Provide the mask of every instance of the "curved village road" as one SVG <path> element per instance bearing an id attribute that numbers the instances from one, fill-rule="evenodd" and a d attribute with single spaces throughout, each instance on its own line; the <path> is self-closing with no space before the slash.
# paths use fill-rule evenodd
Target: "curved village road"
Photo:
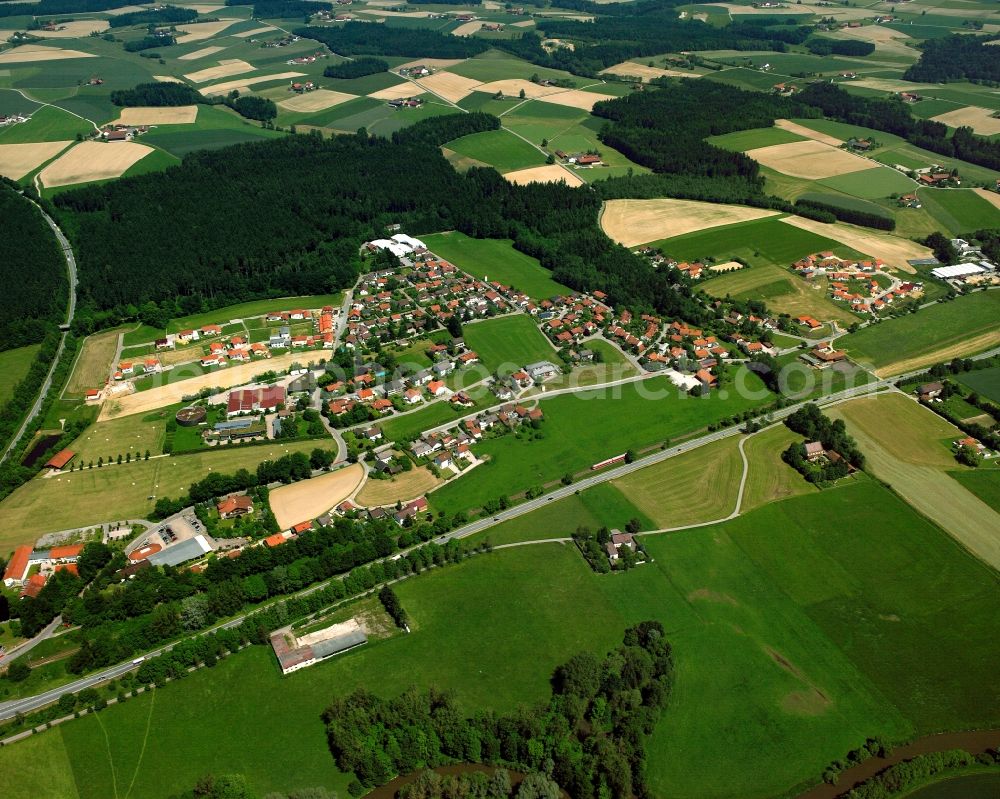
<path id="1" fill-rule="evenodd" d="M 70 243 L 53 219 L 39 206 L 35 204 L 55 235 L 66 261 L 69 280 L 69 295 L 66 320 L 57 350 L 49 370 L 32 407 L 14 436 L 0 457 L 0 463 L 6 460 L 12 450 L 20 440 L 28 426 L 39 415 L 44 400 L 51 387 L 54 373 L 64 351 L 68 329 L 74 318 L 75 314 L 77 287 L 77 270 L 75 258 Z"/>

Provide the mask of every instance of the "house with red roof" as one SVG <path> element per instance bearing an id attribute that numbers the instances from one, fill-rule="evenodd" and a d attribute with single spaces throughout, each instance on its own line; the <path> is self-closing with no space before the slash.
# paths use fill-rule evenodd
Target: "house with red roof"
<path id="1" fill-rule="evenodd" d="M 7 565 L 3 577 L 4 584 L 9 587 L 22 584 L 26 577 L 32 552 L 32 547 L 27 545 L 16 548 Z"/>

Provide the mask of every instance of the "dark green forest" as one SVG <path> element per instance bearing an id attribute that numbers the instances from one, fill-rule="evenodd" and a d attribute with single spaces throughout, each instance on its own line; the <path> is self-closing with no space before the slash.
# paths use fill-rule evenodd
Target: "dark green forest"
<path id="1" fill-rule="evenodd" d="M 446 35 L 425 29 L 413 29 L 392 27 L 352 21 L 338 27 L 305 27 L 294 30 L 297 35 L 322 42 L 336 53 L 349 56 L 360 55 L 404 56 L 418 58 L 468 58 L 490 49 L 491 43 L 476 39 Z"/>
<path id="2" fill-rule="evenodd" d="M 198 12 L 192 9 L 173 6 L 166 6 L 161 8 L 126 13 L 111 17 L 109 21 L 109 27 L 116 28 L 142 24 L 166 25 L 190 22 L 198 18 Z"/>
<path id="3" fill-rule="evenodd" d="M 120 89 L 111 91 L 111 102 L 117 106 L 132 107 L 155 106 L 155 107 L 191 105 L 206 102 L 206 98 L 194 88 L 182 83 L 174 82 L 152 82 L 139 84 L 131 89 Z"/>
<path id="4" fill-rule="evenodd" d="M 66 264 L 54 236 L 39 211 L 27 200 L 17 193 L 10 182 L 0 180 L 0 216 L 3 232 L 0 236 L 0 277 L 5 287 L 0 298 L 0 351 L 40 342 L 54 325 L 64 322 L 68 292 Z"/>
<path id="5" fill-rule="evenodd" d="M 23 16 L 39 16 L 60 14 L 98 12 L 133 5 L 132 0 L 41 0 L 37 3 L 27 2 L 6 2 L 0 3 L 0 17 Z"/>
<path id="6" fill-rule="evenodd" d="M 363 77 L 367 75 L 388 71 L 390 66 L 386 61 L 375 57 L 361 57 L 356 59 L 328 66 L 324 70 L 324 77 L 343 79 L 349 79 Z"/>
<path id="7" fill-rule="evenodd" d="M 909 67 L 904 76 L 906 80 L 937 83 L 964 80 L 981 81 L 996 85 L 1000 82 L 1000 57 L 996 50 L 996 45 L 990 46 L 985 43 L 998 38 L 994 36 L 983 37 L 956 34 L 951 36 L 929 39 L 921 44 L 922 53 L 917 63 Z"/>

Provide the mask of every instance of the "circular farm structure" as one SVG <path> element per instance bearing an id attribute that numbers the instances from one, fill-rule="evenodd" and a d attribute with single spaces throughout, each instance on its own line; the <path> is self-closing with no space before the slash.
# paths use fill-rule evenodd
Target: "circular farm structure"
<path id="1" fill-rule="evenodd" d="M 204 422 L 207 414 L 206 408 L 202 406 L 190 406 L 180 409 L 175 416 L 176 422 L 183 427 L 194 427 Z"/>

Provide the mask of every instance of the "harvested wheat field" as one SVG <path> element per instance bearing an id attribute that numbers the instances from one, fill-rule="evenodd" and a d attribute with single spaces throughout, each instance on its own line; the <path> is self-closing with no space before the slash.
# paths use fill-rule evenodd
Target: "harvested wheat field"
<path id="1" fill-rule="evenodd" d="M 758 148 L 747 151 L 746 155 L 783 174 L 808 179 L 820 179 L 874 168 L 872 162 L 818 141 L 808 140 Z"/>
<path id="2" fill-rule="evenodd" d="M 438 69 L 443 69 L 463 63 L 465 59 L 427 58 L 407 62 L 394 68 L 396 72 L 403 69 L 421 65 L 431 68 Z"/>
<path id="3" fill-rule="evenodd" d="M 197 4 L 185 3 L 183 7 L 192 9 L 203 15 L 212 14 L 221 11 L 225 6 L 221 4 Z"/>
<path id="4" fill-rule="evenodd" d="M 210 38 L 216 35 L 227 28 L 240 21 L 234 18 L 227 18 L 212 22 L 195 23 L 176 25 L 177 30 L 187 34 L 178 38 L 178 44 L 185 44 Z"/>
<path id="5" fill-rule="evenodd" d="M 711 3 L 706 5 L 713 8 L 720 8 L 732 14 L 776 15 L 787 16 L 798 13 L 812 13 L 808 12 L 796 11 L 791 8 L 756 8 L 749 6 L 733 3 L 724 3 Z"/>
<path id="6" fill-rule="evenodd" d="M 166 82 L 183 83 L 182 80 L 173 76 L 163 75 L 154 75 L 153 78 L 159 82 Z"/>
<path id="7" fill-rule="evenodd" d="M 269 502 L 280 529 L 287 529 L 300 522 L 312 520 L 333 508 L 352 495 L 361 484 L 365 476 L 364 467 L 360 464 L 353 464 L 347 467 L 323 475 L 276 488 L 269 493 Z"/>
<path id="8" fill-rule="evenodd" d="M 758 219 L 778 215 L 777 211 L 741 206 L 673 199 L 618 199 L 606 201 L 600 219 L 602 228 L 609 237 L 626 247 L 630 247 L 658 240 L 718 226 Z"/>
<path id="9" fill-rule="evenodd" d="M 981 188 L 976 188 L 972 190 L 992 205 L 998 209 L 1000 209 L 1000 193 Z"/>
<path id="10" fill-rule="evenodd" d="M 123 108 L 119 117 L 115 124 L 142 125 L 189 124 L 196 122 L 198 110 L 198 105 L 188 106 L 156 107 L 137 107 Z"/>
<path id="11" fill-rule="evenodd" d="M 444 482 L 433 475 L 426 466 L 420 466 L 389 479 L 381 480 L 369 479 L 355 497 L 354 502 L 360 506 L 371 507 L 394 505 L 397 501 L 406 502 L 424 495 Z"/>
<path id="12" fill-rule="evenodd" d="M 835 137 L 816 131 L 786 119 L 777 119 L 774 123 L 776 127 L 797 135 L 835 147 L 839 147 L 844 144 L 844 141 Z"/>
<path id="13" fill-rule="evenodd" d="M 131 166 L 153 151 L 151 147 L 133 142 L 123 142 L 105 143 L 93 141 L 85 141 L 78 144 L 45 168 L 39 174 L 39 178 L 45 187 L 53 187 L 83 183 L 119 177 Z"/>
<path id="14" fill-rule="evenodd" d="M 516 22 L 510 24 L 510 27 L 522 28 L 533 27 L 535 24 L 534 20 L 524 20 Z"/>
<path id="15" fill-rule="evenodd" d="M 17 63 L 29 63 L 80 58 L 91 58 L 96 57 L 94 54 L 76 50 L 34 45 L 23 45 L 6 52 L 0 53 L 0 64 Z"/>
<path id="16" fill-rule="evenodd" d="M 530 183 L 554 183 L 563 182 L 571 186 L 583 185 L 584 180 L 574 173 L 556 164 L 526 168 L 506 173 L 502 176 L 509 182 L 518 185 L 526 185 Z"/>
<path id="17" fill-rule="evenodd" d="M 464 98 L 480 85 L 479 81 L 442 71 L 415 81 L 417 85 L 424 89 L 442 97 L 451 102 L 457 102 Z"/>
<path id="18" fill-rule="evenodd" d="M 840 242 L 847 246 L 873 257 L 881 259 L 891 266 L 911 274 L 915 273 L 915 269 L 908 264 L 908 260 L 928 258 L 933 254 L 928 248 L 907 239 L 843 223 L 823 223 L 797 216 L 789 216 L 781 219 L 782 222 Z"/>
<path id="19" fill-rule="evenodd" d="M 421 93 L 420 89 L 408 81 L 401 84 L 388 87 L 372 93 L 367 96 L 373 99 L 382 100 L 404 99 L 412 97 Z"/>
<path id="20" fill-rule="evenodd" d="M 241 91 L 246 91 L 254 84 L 285 80 L 302 76 L 306 73 L 296 72 L 284 72 L 279 74 L 250 76 L 245 78 L 207 86 L 200 89 L 201 93 L 207 95 L 227 94 L 234 89 Z"/>
<path id="21" fill-rule="evenodd" d="M 614 100 L 614 96 L 579 90 L 568 90 L 538 98 L 539 101 L 588 111 L 592 110 L 595 103 L 605 100 Z"/>
<path id="22" fill-rule="evenodd" d="M 355 99 L 355 95 L 323 89 L 318 89 L 311 92 L 300 94 L 278 103 L 280 107 L 290 111 L 299 112 L 312 112 L 327 109 L 348 101 Z"/>
<path id="23" fill-rule="evenodd" d="M 108 20 L 90 19 L 80 20 L 57 23 L 57 30 L 51 31 L 40 30 L 32 31 L 30 35 L 48 39 L 75 38 L 87 37 L 93 32 L 102 33 L 109 28 Z"/>
<path id="24" fill-rule="evenodd" d="M 189 376 L 185 380 L 183 367 L 161 374 L 161 379 L 170 382 L 139 392 L 104 402 L 98 421 L 152 411 L 162 407 L 180 402 L 187 396 L 192 396 L 206 388 L 225 389 L 252 383 L 258 375 L 272 370 L 283 371 L 293 363 L 308 363 L 319 360 L 318 354 L 308 353 L 289 353 L 264 360 L 231 366 L 208 373 Z"/>
<path id="25" fill-rule="evenodd" d="M 522 79 L 506 79 L 479 84 L 475 87 L 475 91 L 493 94 L 500 92 L 509 97 L 518 97 L 523 89 L 526 98 L 537 98 L 567 91 L 558 87 L 544 86 Z"/>
<path id="26" fill-rule="evenodd" d="M 57 141 L 51 142 L 12 144 L 0 144 L 0 175 L 14 180 L 18 180 L 58 154 L 72 143 L 72 141 Z"/>
<path id="27" fill-rule="evenodd" d="M 200 83 L 254 71 L 256 67 L 240 59 L 220 60 L 218 65 L 183 75 L 189 81 Z"/>
<path id="28" fill-rule="evenodd" d="M 178 60 L 195 60 L 207 57 L 213 55 L 226 49 L 225 47 L 217 46 L 209 46 L 178 57 Z"/>
<path id="29" fill-rule="evenodd" d="M 469 36 L 479 31 L 482 27 L 482 21 L 472 21 L 463 24 L 451 31 L 452 35 L 459 36 Z"/>
<path id="30" fill-rule="evenodd" d="M 1000 118 L 992 116 L 993 110 L 972 106 L 968 106 L 933 117 L 932 120 L 943 123 L 954 128 L 965 126 L 971 127 L 975 133 L 982 135 L 989 136 L 1000 134 Z"/>
<path id="31" fill-rule="evenodd" d="M 248 38 L 276 30 L 273 26 L 264 26 L 263 27 L 257 28 L 251 30 L 238 33 L 231 35 L 243 38 Z"/>
<path id="32" fill-rule="evenodd" d="M 111 16 L 117 16 L 122 14 L 139 12 L 149 10 L 139 5 L 129 5 L 107 10 L 103 12 Z M 185 7 L 191 7 L 190 5 Z"/>
<path id="33" fill-rule="evenodd" d="M 599 74 L 608 74 L 640 78 L 643 83 L 661 77 L 671 77 L 686 78 L 699 77 L 696 73 L 681 70 L 663 69 L 627 61 L 602 70 Z"/>

